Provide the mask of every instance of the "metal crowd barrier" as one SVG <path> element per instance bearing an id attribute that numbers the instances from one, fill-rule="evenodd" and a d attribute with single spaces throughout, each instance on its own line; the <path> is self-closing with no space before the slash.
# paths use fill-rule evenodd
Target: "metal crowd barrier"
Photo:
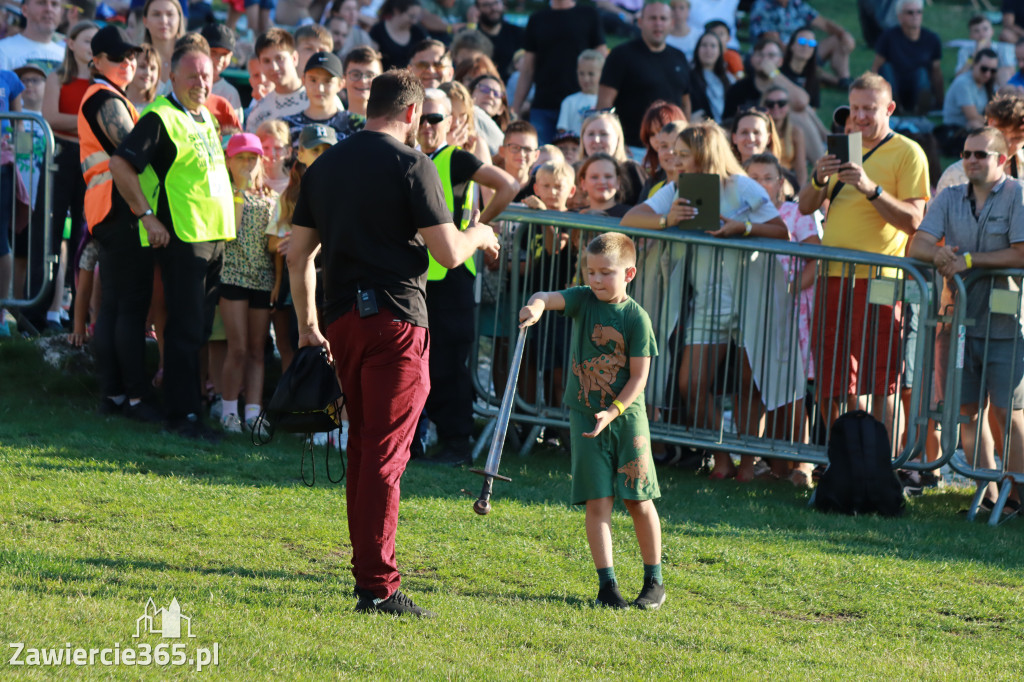
<path id="1" fill-rule="evenodd" d="M 53 292 L 49 287 L 54 278 L 58 260 L 52 237 L 51 224 L 55 147 L 51 128 L 40 114 L 32 112 L 2 112 L 0 116 L 0 137 L 2 141 L 2 163 L 0 169 L 0 240 L 7 240 L 13 255 L 13 286 L 11 291 L 0 290 L 0 307 L 10 308 L 15 313 L 20 308 L 38 305 Z"/>
<path id="2" fill-rule="evenodd" d="M 834 417 L 858 406 L 874 411 L 886 425 L 893 440 L 893 466 L 923 469 L 940 467 L 948 456 L 932 462 L 922 461 L 929 420 L 955 425 L 956 407 L 933 401 L 934 344 L 917 340 L 932 337 L 940 321 L 932 271 L 923 264 L 903 258 L 760 238 L 719 239 L 698 232 L 641 230 L 620 227 L 614 218 L 510 208 L 501 217 L 502 263 L 478 277 L 477 346 L 472 356 L 478 415 L 490 419 L 478 444 L 489 440 L 505 379 L 519 309 L 534 292 L 582 284 L 581 254 L 588 241 L 598 232 L 617 231 L 633 237 L 638 249 L 638 274 L 627 290 L 650 314 L 660 354 L 653 360 L 646 395 L 653 441 L 700 449 L 825 465 L 828 434 Z M 547 313 L 529 337 L 511 422 L 531 427 L 520 454 L 528 452 L 542 427 L 568 432 L 568 413 L 561 396 L 568 372 L 583 370 L 569 354 L 570 321 L 555 313 Z M 826 308 L 823 292 L 829 267 L 838 275 L 830 279 L 835 295 L 847 302 L 856 290 L 860 307 Z M 821 379 L 824 370 L 838 378 L 824 388 Z M 874 399 L 846 400 L 850 393 L 880 396 Z M 883 339 L 878 332 L 888 326 L 892 330 Z M 851 353 L 861 360 L 852 367 Z M 867 379 L 880 376 L 878 386 Z"/>
<path id="3" fill-rule="evenodd" d="M 943 304 L 954 309 L 956 319 L 940 328 L 935 341 L 937 355 L 949 354 L 949 367 L 958 369 L 937 377 L 937 383 L 945 388 L 944 398 L 958 414 L 960 440 L 964 456 L 959 455 L 955 427 L 948 436 L 943 428 L 943 454 L 953 470 L 978 482 L 979 486 L 968 511 L 968 520 L 974 520 L 987 488 L 995 486 L 998 492 L 988 523 L 993 526 L 999 523 L 1013 483 L 1024 484 L 1024 390 L 1014 390 L 1024 382 L 1024 335 L 1021 324 L 1021 313 L 1024 308 L 1021 289 L 1024 270 L 975 270 L 953 277 L 942 298 Z"/>

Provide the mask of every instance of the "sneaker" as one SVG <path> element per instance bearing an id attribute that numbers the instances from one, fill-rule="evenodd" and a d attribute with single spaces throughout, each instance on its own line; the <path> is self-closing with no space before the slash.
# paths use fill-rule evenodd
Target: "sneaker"
<path id="1" fill-rule="evenodd" d="M 222 399 L 219 394 L 215 395 L 214 399 L 211 403 L 210 410 L 210 419 L 219 421 L 222 417 Z"/>
<path id="2" fill-rule="evenodd" d="M 128 418 L 137 421 L 151 423 L 163 422 L 164 417 L 158 409 L 143 401 L 133 405 L 126 401 L 123 407 L 123 414 Z"/>
<path id="3" fill-rule="evenodd" d="M 598 595 L 595 602 L 595 606 L 600 606 L 619 609 L 624 609 L 628 608 L 629 604 L 622 596 L 619 590 L 616 582 L 609 581 L 600 587 Z"/>
<path id="4" fill-rule="evenodd" d="M 222 416 L 220 423 L 224 431 L 230 433 L 242 433 L 242 423 L 238 413 L 230 413 Z"/>
<path id="5" fill-rule="evenodd" d="M 169 432 L 194 440 L 204 440 L 211 443 L 217 443 L 222 440 L 222 436 L 219 432 L 215 431 L 199 419 L 198 415 L 193 413 L 182 417 L 176 418 L 169 420 L 166 429 Z"/>
<path id="6" fill-rule="evenodd" d="M 258 416 L 245 421 L 245 429 L 247 433 L 254 434 L 259 440 L 264 441 L 270 438 L 270 435 L 266 420 L 260 420 Z"/>
<path id="7" fill-rule="evenodd" d="M 637 598 L 633 601 L 633 605 L 640 609 L 651 610 L 657 609 L 664 603 L 666 596 L 664 585 L 651 579 L 645 579 L 643 587 Z"/>
<path id="8" fill-rule="evenodd" d="M 377 598 L 370 592 L 357 588 L 359 599 L 355 608 L 356 612 L 371 613 L 385 613 L 395 615 L 412 615 L 417 617 L 432 618 L 437 615 L 432 612 L 417 606 L 410 598 L 398 589 L 386 599 Z"/>
<path id="9" fill-rule="evenodd" d="M 118 404 L 108 397 L 103 397 L 100 402 L 97 408 L 97 413 L 104 416 L 117 415 L 122 414 L 125 403 Z"/>

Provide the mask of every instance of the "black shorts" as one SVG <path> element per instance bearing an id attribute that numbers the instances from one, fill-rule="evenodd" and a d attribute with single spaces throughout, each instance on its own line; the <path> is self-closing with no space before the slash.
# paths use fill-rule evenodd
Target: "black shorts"
<path id="1" fill-rule="evenodd" d="M 220 285 L 220 296 L 226 300 L 235 301 L 247 301 L 251 309 L 271 309 L 270 291 L 265 291 L 257 290 L 235 285 L 227 284 L 222 282 Z"/>

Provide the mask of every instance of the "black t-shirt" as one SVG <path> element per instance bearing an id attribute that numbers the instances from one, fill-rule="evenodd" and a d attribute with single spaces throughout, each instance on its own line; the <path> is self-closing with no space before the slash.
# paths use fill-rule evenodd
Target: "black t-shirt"
<path id="1" fill-rule="evenodd" d="M 475 303 L 473 288 L 475 278 L 466 267 L 462 265 L 448 272 L 443 280 L 429 281 L 427 285 L 427 300 L 428 308 L 431 312 L 442 309 L 471 309 Z M 452 152 L 451 163 L 451 181 L 453 193 L 453 222 L 460 228 L 463 215 L 463 205 L 469 183 L 483 164 L 476 156 L 469 152 L 459 149 Z M 441 150 L 437 150 L 431 155 L 432 159 Z"/>
<path id="2" fill-rule="evenodd" d="M 726 90 L 723 112 L 723 120 L 728 120 L 734 117 L 738 110 L 752 107 L 759 106 L 762 94 L 756 85 L 753 76 L 748 75 L 731 86 Z"/>
<path id="3" fill-rule="evenodd" d="M 804 89 L 808 94 L 810 101 L 810 106 L 817 110 L 820 106 L 820 82 L 816 81 L 810 88 L 808 85 L 808 80 L 805 76 L 798 74 L 791 68 L 789 64 L 785 64 L 780 67 L 780 72 L 795 84 Z"/>
<path id="4" fill-rule="evenodd" d="M 435 166 L 426 156 L 384 133 L 364 130 L 343 140 L 320 156 L 304 175 L 292 220 L 293 224 L 316 229 L 322 245 L 326 296 L 326 320 L 328 324 L 355 307 L 357 288 L 374 289 L 379 307 L 416 326 L 428 327 L 425 299 L 426 274 L 428 265 L 427 248 L 417 230 L 452 221 Z"/>
<path id="5" fill-rule="evenodd" d="M 1014 21 L 1015 25 L 1020 26 L 1024 23 L 1024 0 L 1003 0 L 1001 7 L 1001 11 L 1004 15 L 1008 13 L 1014 15 Z"/>
<path id="6" fill-rule="evenodd" d="M 493 53 L 492 60 L 503 79 L 507 80 L 511 70 L 512 61 L 515 51 L 523 47 L 525 36 L 525 32 L 523 28 L 504 21 L 500 25 L 500 30 L 497 35 L 485 34 L 491 41 L 493 45 Z"/>
<path id="7" fill-rule="evenodd" d="M 682 97 L 690 92 L 690 70 L 685 56 L 680 50 L 667 45 L 659 52 L 651 51 L 641 37 L 615 47 L 608 56 L 601 73 L 600 84 L 618 90 L 614 105 L 623 128 L 626 145 L 641 147 L 640 130 L 643 116 L 648 106 L 656 100 L 662 100 L 681 105 Z"/>
<path id="8" fill-rule="evenodd" d="M 108 90 L 101 89 L 92 94 L 88 99 L 83 101 L 81 107 L 81 113 L 89 125 L 94 135 L 108 155 L 113 155 L 116 151 L 117 147 L 107 136 L 99 124 L 99 112 L 110 100 L 117 100 L 125 109 L 125 113 L 129 112 L 128 107 L 124 104 L 125 100 Z M 111 193 L 111 210 L 104 222 L 114 222 L 121 223 L 132 218 L 130 209 L 125 201 L 118 191 L 115 184 Z M 117 87 L 107 82 L 112 87 Z"/>
<path id="9" fill-rule="evenodd" d="M 605 44 L 605 39 L 599 15 L 594 7 L 575 6 L 569 9 L 541 9 L 530 16 L 525 33 L 524 48 L 535 55 L 534 73 L 535 95 L 532 106 L 537 109 L 558 110 L 564 97 L 579 90 L 576 68 L 579 53 L 586 49 L 597 48 Z"/>
<path id="10" fill-rule="evenodd" d="M 369 35 L 377 44 L 382 55 L 383 71 L 388 71 L 391 67 L 402 68 L 407 67 L 413 55 L 412 49 L 420 42 L 430 37 L 426 31 L 416 23 L 410 27 L 410 39 L 407 44 L 401 45 L 394 41 L 388 33 L 383 21 L 379 21 L 369 30 Z"/>
<path id="11" fill-rule="evenodd" d="M 148 166 L 152 167 L 161 186 L 165 184 L 167 173 L 177 158 L 177 148 L 159 116 L 151 112 L 142 116 L 135 127 L 123 141 L 116 151 L 116 155 L 125 158 L 139 174 Z M 160 222 L 173 234 L 174 230 L 166 192 L 160 192 L 155 213 Z M 186 111 L 174 97 L 168 97 L 169 101 L 182 111 Z M 196 122 L 203 123 L 202 115 L 190 114 Z"/>
<path id="12" fill-rule="evenodd" d="M 884 31 L 875 45 L 875 51 L 898 70 L 908 72 L 921 68 L 930 69 L 934 61 L 941 60 L 942 46 L 941 40 L 938 35 L 925 28 L 921 28 L 921 33 L 917 41 L 910 41 L 899 26 L 895 26 Z"/>

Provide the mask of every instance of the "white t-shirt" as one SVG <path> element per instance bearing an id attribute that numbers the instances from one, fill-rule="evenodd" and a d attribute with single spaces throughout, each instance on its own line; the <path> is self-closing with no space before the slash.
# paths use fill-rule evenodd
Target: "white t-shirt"
<path id="1" fill-rule="evenodd" d="M 739 0 L 701 0 L 697 2 L 692 2 L 688 22 L 692 29 L 697 31 L 698 38 L 704 31 L 707 23 L 714 20 L 722 20 L 730 29 L 730 40 L 727 47 L 739 50 L 740 46 L 736 36 L 736 15 L 738 8 Z"/>
<path id="2" fill-rule="evenodd" d="M 36 42 L 21 34 L 0 40 L 0 69 L 13 70 L 26 64 L 31 63 L 41 66 L 48 73 L 59 67 L 63 60 L 65 52 L 65 45 L 64 41 L 44 43 Z"/>
<path id="3" fill-rule="evenodd" d="M 592 110 L 596 107 L 597 99 L 597 94 L 586 94 L 581 91 L 568 96 L 562 100 L 556 129 L 580 134 L 585 112 Z"/>
<path id="4" fill-rule="evenodd" d="M 666 43 L 684 53 L 688 62 L 693 60 L 698 40 L 703 33 L 703 28 L 699 30 L 691 27 L 690 31 L 686 36 L 681 37 L 670 34 L 666 35 Z"/>
<path id="5" fill-rule="evenodd" d="M 261 123 L 274 118 L 280 119 L 298 114 L 306 110 L 310 104 L 304 87 L 300 87 L 299 89 L 286 95 L 282 95 L 273 90 L 262 99 L 258 101 L 250 110 L 245 125 L 245 132 L 255 133 Z M 345 111 L 340 99 L 336 98 L 339 111 Z"/>
<path id="6" fill-rule="evenodd" d="M 957 49 L 957 60 L 954 73 L 959 72 L 973 57 L 977 50 L 977 45 L 976 41 L 968 40 L 953 40 L 946 43 L 946 47 L 952 47 Z M 1014 44 L 1002 42 L 993 42 L 991 47 L 997 54 L 998 61 L 1000 67 L 1017 67 Z"/>
<path id="7" fill-rule="evenodd" d="M 763 223 L 779 216 L 779 212 L 772 203 L 765 189 L 759 184 L 745 175 L 734 175 L 729 183 L 722 183 L 719 214 L 740 222 L 748 220 L 754 223 Z M 672 182 L 667 184 L 643 203 L 659 215 L 667 215 L 677 195 L 676 184 Z"/>

